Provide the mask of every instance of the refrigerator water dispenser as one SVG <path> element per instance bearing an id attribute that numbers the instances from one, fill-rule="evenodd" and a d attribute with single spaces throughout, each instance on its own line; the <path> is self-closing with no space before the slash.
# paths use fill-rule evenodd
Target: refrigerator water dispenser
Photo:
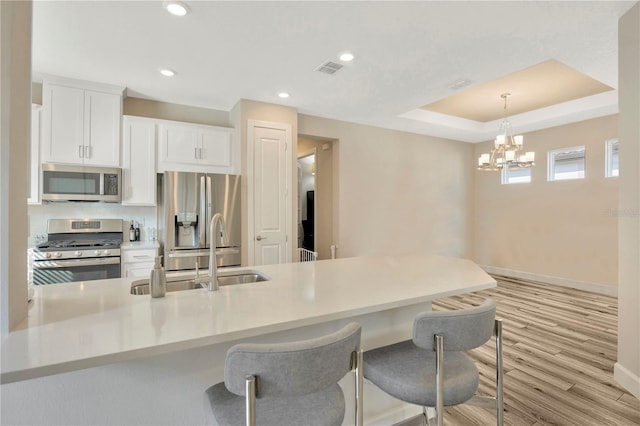
<path id="1" fill-rule="evenodd" d="M 175 241 L 177 242 L 176 246 L 181 248 L 184 247 L 199 247 L 198 234 L 198 229 L 199 223 L 197 214 L 188 212 L 189 213 L 179 213 L 175 215 Z"/>

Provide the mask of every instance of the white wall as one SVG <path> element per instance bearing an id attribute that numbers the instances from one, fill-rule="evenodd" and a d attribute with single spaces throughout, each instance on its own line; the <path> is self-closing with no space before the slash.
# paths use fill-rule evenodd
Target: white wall
<path id="1" fill-rule="evenodd" d="M 618 361 L 615 366 L 614 378 L 640 399 L 640 209 L 640 81 L 640 3 L 637 4 L 621 18 L 619 24 L 619 49 L 620 163 L 619 243 L 619 288 Z"/>
<path id="2" fill-rule="evenodd" d="M 339 193 L 339 231 L 337 257 L 344 257 L 393 253 L 425 252 L 464 257 L 470 257 L 472 231 L 469 220 L 473 213 L 472 179 L 474 170 L 472 164 L 473 146 L 465 143 L 299 114 L 298 122 L 299 132 L 306 135 L 336 139 L 340 146 L 337 170 Z"/>

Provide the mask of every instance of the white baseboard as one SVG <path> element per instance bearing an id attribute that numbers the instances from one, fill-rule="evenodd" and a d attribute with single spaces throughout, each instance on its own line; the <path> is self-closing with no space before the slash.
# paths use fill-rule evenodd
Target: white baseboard
<path id="1" fill-rule="evenodd" d="M 634 374 L 629 370 L 620 364 L 621 363 L 616 362 L 614 366 L 614 378 L 618 383 L 632 394 L 637 398 L 640 399 L 640 376 Z"/>
<path id="2" fill-rule="evenodd" d="M 581 281 L 558 277 L 551 276 L 496 267 L 484 265 L 480 265 L 487 273 L 515 278 L 540 282 L 553 285 L 572 288 L 580 290 L 592 292 L 613 297 L 617 297 L 618 293 L 617 287 L 601 284 Z"/>
<path id="3" fill-rule="evenodd" d="M 410 404 L 404 404 L 399 408 L 392 411 L 385 412 L 384 414 L 369 419 L 365 419 L 365 426 L 384 426 L 392 425 L 403 422 L 403 421 L 416 416 L 422 414 L 422 408 L 418 406 Z"/>

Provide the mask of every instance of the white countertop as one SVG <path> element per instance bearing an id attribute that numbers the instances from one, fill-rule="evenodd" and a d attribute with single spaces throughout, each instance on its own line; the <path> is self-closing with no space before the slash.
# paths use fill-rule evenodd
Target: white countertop
<path id="1" fill-rule="evenodd" d="M 240 268 L 234 270 L 256 269 L 271 277 L 270 281 L 222 287 L 214 293 L 204 289 L 170 292 L 163 298 L 153 299 L 148 296 L 130 295 L 131 282 L 140 278 L 113 279 L 62 284 L 36 287 L 35 299 L 26 321 L 2 340 L 1 382 L 6 383 L 196 347 L 231 341 L 423 302 L 452 295 L 495 287 L 496 282 L 470 260 L 421 254 L 417 255 L 354 258 Z"/>

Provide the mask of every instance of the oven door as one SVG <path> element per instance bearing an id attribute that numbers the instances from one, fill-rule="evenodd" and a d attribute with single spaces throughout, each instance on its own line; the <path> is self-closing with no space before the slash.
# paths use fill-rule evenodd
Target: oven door
<path id="1" fill-rule="evenodd" d="M 56 260 L 36 261 L 33 265 L 33 285 L 39 285 L 84 281 L 115 278 L 120 278 L 121 274 L 120 263 L 120 257 L 109 257 L 105 258 L 95 258 L 64 260 Z"/>

